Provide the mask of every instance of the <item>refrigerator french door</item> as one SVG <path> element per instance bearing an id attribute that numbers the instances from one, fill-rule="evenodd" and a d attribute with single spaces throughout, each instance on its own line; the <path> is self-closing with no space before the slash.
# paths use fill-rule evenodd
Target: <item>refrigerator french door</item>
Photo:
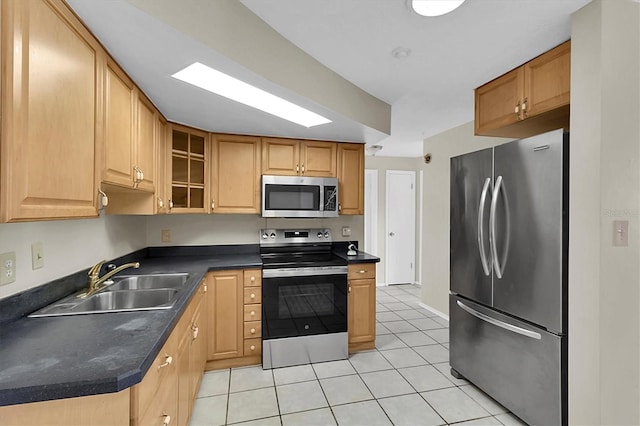
<path id="1" fill-rule="evenodd" d="M 567 297 L 568 167 L 568 134 L 558 130 L 544 134 L 457 157 L 451 159 L 450 362 L 452 369 L 478 386 L 529 424 L 566 424 Z"/>

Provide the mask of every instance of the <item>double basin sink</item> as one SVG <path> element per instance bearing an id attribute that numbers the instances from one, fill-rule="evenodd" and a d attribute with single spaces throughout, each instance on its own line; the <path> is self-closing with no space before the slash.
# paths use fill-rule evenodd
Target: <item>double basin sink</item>
<path id="1" fill-rule="evenodd" d="M 85 298 L 79 297 L 77 293 L 64 298 L 45 307 L 29 315 L 31 317 L 63 316 L 98 313 L 136 311 L 166 309 L 173 307 L 189 276 L 187 273 L 178 273 L 174 274 L 161 274 L 118 276 L 112 278 L 113 283 L 109 284 L 103 289 L 96 293 Z"/>

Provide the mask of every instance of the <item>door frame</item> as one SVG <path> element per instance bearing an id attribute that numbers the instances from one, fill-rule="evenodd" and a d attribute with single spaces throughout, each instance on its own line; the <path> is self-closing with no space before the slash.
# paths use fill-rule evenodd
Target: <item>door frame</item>
<path id="1" fill-rule="evenodd" d="M 416 191 L 416 171 L 400 170 L 386 170 L 385 195 L 385 277 L 385 281 L 386 285 L 390 285 L 389 274 L 389 237 L 388 233 L 389 225 L 389 181 L 391 175 L 408 175 L 412 177 L 413 190 Z M 416 230 L 416 226 L 415 222 L 416 212 L 415 210 L 416 206 L 415 191 L 414 193 L 414 197 L 412 201 L 413 204 L 414 220 L 411 226 L 413 233 L 411 249 L 412 254 L 413 272 L 414 274 L 411 283 L 415 283 L 416 279 L 416 235 L 415 237 Z"/>
<path id="2" fill-rule="evenodd" d="M 365 204 L 364 225 L 365 229 L 364 242 L 364 251 L 377 256 L 378 250 L 378 169 L 365 169 Z M 370 235 L 370 241 L 367 240 L 367 235 Z"/>

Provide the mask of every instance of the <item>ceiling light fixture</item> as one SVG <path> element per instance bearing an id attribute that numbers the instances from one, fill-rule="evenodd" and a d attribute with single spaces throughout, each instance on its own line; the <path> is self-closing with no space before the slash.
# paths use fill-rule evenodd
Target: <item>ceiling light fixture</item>
<path id="1" fill-rule="evenodd" d="M 381 150 L 383 149 L 383 146 L 379 145 L 371 145 L 366 148 L 369 153 L 373 156 Z"/>
<path id="2" fill-rule="evenodd" d="M 191 65 L 173 74 L 172 77 L 213 93 L 260 110 L 308 128 L 328 123 L 332 121 L 324 117 L 251 85 L 200 63 L 196 62 Z"/>
<path id="3" fill-rule="evenodd" d="M 446 14 L 458 8 L 466 0 L 409 0 L 410 8 L 419 15 L 432 17 Z"/>
<path id="4" fill-rule="evenodd" d="M 405 47 L 399 46 L 392 50 L 391 54 L 395 59 L 399 59 L 399 60 L 407 58 L 411 53 L 411 49 Z"/>

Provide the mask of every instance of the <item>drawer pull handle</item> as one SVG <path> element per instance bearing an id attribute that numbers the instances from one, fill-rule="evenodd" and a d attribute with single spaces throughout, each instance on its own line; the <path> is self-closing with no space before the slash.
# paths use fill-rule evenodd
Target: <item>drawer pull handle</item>
<path id="1" fill-rule="evenodd" d="M 196 325 L 195 324 L 192 328 L 192 330 L 193 340 L 197 339 L 199 331 L 199 327 Z"/>
<path id="2" fill-rule="evenodd" d="M 164 367 L 168 366 L 172 363 L 173 359 L 171 356 L 167 355 L 164 363 L 158 366 L 158 370 L 159 370 Z"/>
<path id="3" fill-rule="evenodd" d="M 171 421 L 171 416 L 167 415 L 168 414 L 163 414 L 164 419 L 163 420 L 163 426 L 169 426 L 169 425 Z"/>
<path id="4" fill-rule="evenodd" d="M 250 348 L 251 351 L 254 351 L 255 349 L 255 345 L 251 345 Z"/>
<path id="5" fill-rule="evenodd" d="M 362 274 L 366 273 L 366 270 L 360 270 L 359 273 Z"/>
<path id="6" fill-rule="evenodd" d="M 250 332 L 251 334 L 255 334 L 256 331 L 255 328 L 251 328 Z"/>

